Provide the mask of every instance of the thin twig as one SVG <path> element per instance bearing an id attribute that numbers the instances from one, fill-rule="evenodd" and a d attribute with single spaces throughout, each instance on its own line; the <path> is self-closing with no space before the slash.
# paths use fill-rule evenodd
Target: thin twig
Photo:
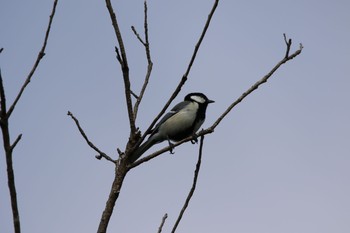
<path id="1" fill-rule="evenodd" d="M 257 89 L 262 84 L 266 82 L 274 73 L 279 67 L 288 61 L 291 60 L 297 56 L 302 52 L 303 47 L 300 43 L 300 45 L 299 49 L 292 54 L 290 55 L 286 58 L 284 58 L 273 67 L 271 71 L 258 81 L 246 91 L 235 101 L 223 112 L 211 126 L 204 130 L 200 131 L 196 136 L 200 136 L 212 133 L 215 129 L 231 110 L 237 105 L 241 102 L 250 94 Z M 130 165 L 129 164 L 130 169 L 138 166 L 145 162 L 146 162 L 156 157 L 165 152 L 182 144 L 192 140 L 193 138 L 194 137 L 190 136 L 178 142 L 174 143 L 172 147 L 168 146 L 165 147 L 155 152 L 136 161 Z"/>
<path id="2" fill-rule="evenodd" d="M 130 131 L 130 136 L 134 136 L 136 132 L 135 121 L 133 113 L 132 103 L 131 96 L 130 85 L 129 70 L 127 58 L 125 49 L 122 37 L 117 20 L 117 18 L 113 8 L 110 0 L 105 0 L 107 9 L 108 9 L 116 37 L 119 45 L 120 50 L 120 54 L 116 46 L 117 58 L 119 62 L 120 62 L 123 75 L 125 94 L 126 101 L 129 121 L 130 127 L 131 133 Z"/>
<path id="3" fill-rule="evenodd" d="M 5 89 L 3 85 L 3 81 L 0 69 L 0 96 L 1 102 L 0 109 L 1 107 L 0 115 L 0 125 L 2 133 L 3 141 L 3 145 L 5 153 L 7 172 L 8 185 L 10 194 L 12 214 L 13 218 L 14 232 L 17 233 L 21 233 L 20 226 L 20 219 L 17 200 L 17 195 L 15 183 L 15 179 L 14 175 L 12 155 L 13 149 L 11 146 L 10 138 L 9 125 L 9 120 L 8 122 L 9 117 L 6 112 L 7 112 L 6 101 Z"/>
<path id="4" fill-rule="evenodd" d="M 149 155 L 144 157 L 137 160 L 133 163 L 128 165 L 129 169 L 135 168 L 136 167 L 156 157 L 157 157 L 165 152 L 169 151 L 178 146 L 189 141 L 193 140 L 193 137 L 191 136 L 180 141 L 176 142 L 170 146 L 170 145 L 163 148 Z M 200 135 L 199 133 L 198 135 Z"/>
<path id="5" fill-rule="evenodd" d="M 11 146 L 11 150 L 13 150 L 17 144 L 21 139 L 22 138 L 22 134 L 19 134 Z"/>
<path id="6" fill-rule="evenodd" d="M 139 34 L 136 30 L 134 26 L 131 26 L 131 28 L 138 40 L 145 46 L 146 46 L 146 44 L 142 39 Z"/>
<path id="7" fill-rule="evenodd" d="M 132 91 L 130 91 L 132 96 L 136 99 L 140 98 L 131 90 Z"/>
<path id="8" fill-rule="evenodd" d="M 115 46 L 116 57 L 122 67 L 123 63 L 119 50 L 117 46 Z"/>
<path id="9" fill-rule="evenodd" d="M 41 49 L 38 54 L 37 58 L 31 70 L 19 92 L 13 103 L 9 109 L 7 113 L 8 117 L 11 115 L 16 105 L 23 93 L 26 87 L 30 82 L 32 77 L 38 66 L 41 60 L 44 56 L 46 47 L 50 32 L 51 28 L 51 24 L 52 24 L 55 13 L 58 0 L 55 0 L 53 4 L 52 12 L 51 13 L 48 26 L 46 32 L 45 37 L 42 48 Z"/>
<path id="10" fill-rule="evenodd" d="M 287 47 L 285 57 L 286 58 L 289 56 L 290 48 L 292 44 L 292 39 L 290 38 L 289 37 L 288 41 L 285 33 L 283 34 L 285 43 Z"/>
<path id="11" fill-rule="evenodd" d="M 3 82 L 1 70 L 0 68 L 0 102 L 0 114 L 1 112 L 0 118 L 0 122 L 1 124 L 5 124 L 6 123 L 8 118 L 6 112 L 6 100 L 5 89 L 3 85 Z"/>
<path id="12" fill-rule="evenodd" d="M 153 66 L 153 63 L 151 59 L 150 48 L 148 30 L 148 24 L 147 3 L 145 0 L 144 5 L 144 26 L 145 42 L 141 39 L 140 35 L 139 35 L 136 30 L 132 25 L 132 29 L 134 33 L 140 42 L 142 43 L 145 48 L 146 55 L 148 64 L 147 69 L 147 71 L 144 82 L 141 89 L 139 96 L 136 101 L 134 107 L 134 119 L 136 120 L 138 112 L 138 109 L 141 102 L 149 81 Z"/>
<path id="13" fill-rule="evenodd" d="M 162 231 L 163 225 L 164 227 L 165 220 L 166 220 L 168 216 L 166 212 L 162 219 L 161 223 L 158 229 L 158 233 L 161 233 Z"/>
<path id="14" fill-rule="evenodd" d="M 146 47 L 146 52 L 147 60 L 150 61 L 151 59 L 149 44 L 149 40 L 148 27 L 148 16 L 147 11 L 148 13 L 147 1 L 145 1 L 144 4 L 144 13 L 145 11 L 144 26 L 145 38 L 145 42 L 147 46 Z"/>
<path id="15" fill-rule="evenodd" d="M 214 124 L 210 127 L 213 131 L 216 127 L 223 119 L 232 109 L 233 108 L 243 100 L 250 94 L 257 89 L 261 85 L 267 82 L 270 77 L 275 73 L 275 71 L 279 69 L 279 67 L 288 61 L 291 60 L 297 56 L 301 53 L 303 48 L 301 44 L 300 45 L 299 49 L 289 56 L 284 58 L 273 67 L 271 71 L 258 81 L 245 92 L 235 101 L 229 106 L 226 110 L 214 123 Z M 287 47 L 287 51 L 289 49 L 288 45 Z"/>
<path id="16" fill-rule="evenodd" d="M 10 192 L 11 204 L 13 218 L 14 230 L 15 233 L 21 233 L 19 210 L 18 211 L 17 195 L 16 190 L 14 173 L 13 166 L 13 150 L 21 138 L 21 134 L 17 137 L 12 145 L 11 144 L 10 140 L 9 123 L 9 119 L 15 107 L 22 95 L 25 89 L 29 83 L 37 68 L 41 60 L 45 54 L 45 51 L 53 19 L 55 13 L 58 0 L 55 0 L 52 9 L 47 29 L 45 35 L 44 41 L 41 49 L 38 54 L 37 58 L 30 72 L 12 104 L 8 110 L 6 106 L 6 100 L 2 77 L 0 71 L 0 88 L 1 110 L 0 124 L 2 132 L 3 140 L 3 144 L 5 152 L 7 169 L 7 173 L 9 192 Z"/>
<path id="17" fill-rule="evenodd" d="M 177 219 L 171 232 L 171 233 L 175 233 L 177 227 L 181 220 L 183 215 L 186 210 L 191 199 L 194 193 L 196 187 L 198 176 L 200 169 L 201 164 L 202 152 L 203 146 L 204 136 L 201 136 L 200 144 L 199 149 L 198 162 L 197 160 L 196 168 L 194 174 L 193 183 L 191 188 L 186 199 L 182 209 L 181 210 Z"/>
<path id="18" fill-rule="evenodd" d="M 88 138 L 86 134 L 80 125 L 80 124 L 76 117 L 69 111 L 68 111 L 67 115 L 71 117 L 74 121 L 76 125 L 77 126 L 79 131 L 89 146 L 97 152 L 99 153 L 99 156 L 96 156 L 97 159 L 101 159 L 102 157 L 111 162 L 116 163 L 116 161 L 112 159 L 112 158 L 105 153 L 103 152 L 94 145 Z"/>
<path id="19" fill-rule="evenodd" d="M 173 93 L 162 109 L 159 113 L 154 119 L 150 125 L 144 133 L 137 144 L 136 143 L 135 148 L 141 144 L 142 142 L 151 131 L 154 126 L 165 112 L 169 106 L 179 93 L 180 92 L 182 87 L 185 83 L 186 81 L 195 59 L 198 51 L 202 42 L 204 38 L 211 21 L 219 2 L 219 0 L 215 0 L 215 1 L 211 10 L 209 14 L 206 22 L 200 37 L 196 45 L 188 66 L 185 73 L 182 77 L 178 85 Z"/>

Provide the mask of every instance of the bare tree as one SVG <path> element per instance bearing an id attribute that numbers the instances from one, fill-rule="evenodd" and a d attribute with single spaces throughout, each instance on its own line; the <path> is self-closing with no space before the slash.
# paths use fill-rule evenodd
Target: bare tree
<path id="1" fill-rule="evenodd" d="M 10 194 L 12 213 L 13 217 L 14 231 L 16 233 L 21 233 L 19 210 L 18 211 L 17 195 L 16 190 L 14 173 L 13 166 L 13 151 L 19 141 L 21 140 L 22 134 L 19 134 L 15 140 L 11 143 L 9 127 L 9 119 L 22 95 L 27 86 L 30 82 L 41 60 L 45 55 L 45 51 L 51 28 L 51 26 L 55 13 L 58 0 L 55 0 L 53 4 L 52 11 L 49 20 L 48 26 L 46 30 L 44 41 L 41 49 L 38 54 L 33 66 L 16 97 L 8 109 L 6 100 L 5 89 L 3 83 L 2 75 L 0 69 L 0 98 L 1 102 L 0 111 L 0 124 L 2 132 L 3 140 L 3 144 L 5 153 L 7 170 L 8 185 Z M 0 48 L 0 54 L 3 50 L 3 48 Z"/>
<path id="2" fill-rule="evenodd" d="M 116 56 L 120 66 L 124 83 L 125 99 L 130 128 L 129 139 L 123 151 L 119 149 L 115 159 L 102 151 L 90 141 L 81 126 L 77 118 L 70 112 L 67 113 L 74 121 L 84 139 L 90 147 L 98 153 L 96 159 L 105 159 L 111 162 L 115 165 L 115 173 L 110 192 L 106 202 L 106 205 L 101 217 L 97 232 L 102 233 L 106 232 L 111 217 L 117 200 L 121 191 L 124 179 L 128 172 L 140 165 L 155 158 L 161 154 L 172 149 L 172 147 L 167 146 L 157 151 L 134 162 L 130 162 L 129 157 L 132 153 L 145 139 L 160 118 L 165 112 L 175 98 L 179 93 L 186 82 L 197 54 L 220 0 L 215 0 L 204 26 L 201 34 L 194 48 L 193 53 L 186 70 L 172 94 L 159 113 L 148 127 L 142 135 L 135 123 L 138 113 L 138 109 L 151 76 L 153 63 L 152 63 L 148 33 L 147 6 L 146 1 L 144 4 L 144 40 L 133 26 L 132 30 L 145 49 L 146 56 L 148 63 L 148 67 L 140 93 L 136 94 L 131 90 L 128 61 L 123 39 L 119 27 L 116 13 L 112 5 L 110 0 L 105 0 L 106 6 L 111 19 L 118 46 L 115 46 Z M 283 35 L 286 46 L 286 50 L 281 60 L 263 77 L 254 84 L 237 99 L 233 101 L 221 115 L 210 127 L 199 132 L 197 136 L 201 137 L 198 161 L 197 163 L 192 187 L 172 231 L 175 232 L 177 226 L 181 220 L 182 216 L 186 209 L 195 189 L 201 161 L 204 135 L 211 134 L 220 123 L 234 107 L 245 99 L 250 94 L 269 79 L 280 66 L 299 55 L 302 51 L 302 44 L 294 53 L 290 54 L 290 50 L 292 45 L 292 40 Z M 174 148 L 193 139 L 192 137 L 188 137 L 174 144 Z M 158 232 L 162 232 L 161 231 L 168 214 L 165 214 L 160 225 Z"/>

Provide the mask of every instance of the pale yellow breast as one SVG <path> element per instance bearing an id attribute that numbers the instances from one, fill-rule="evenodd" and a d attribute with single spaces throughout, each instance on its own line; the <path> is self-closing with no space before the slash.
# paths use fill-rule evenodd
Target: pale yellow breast
<path id="1" fill-rule="evenodd" d="M 176 135 L 181 132 L 192 126 L 195 119 L 198 106 L 198 104 L 194 102 L 189 104 L 190 105 L 197 105 L 195 106 L 190 106 L 190 107 L 180 111 L 173 116 L 169 118 L 166 122 L 165 121 L 158 131 L 163 132 L 165 132 L 163 133 L 170 136 L 172 135 Z"/>

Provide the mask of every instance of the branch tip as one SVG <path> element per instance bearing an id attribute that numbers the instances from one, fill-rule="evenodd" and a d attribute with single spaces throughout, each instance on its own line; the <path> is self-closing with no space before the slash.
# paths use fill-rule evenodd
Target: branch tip
<path id="1" fill-rule="evenodd" d="M 287 47 L 286 49 L 285 58 L 288 58 L 289 56 L 290 49 L 292 44 L 292 40 L 291 38 L 287 39 L 287 37 L 285 33 L 283 33 L 284 40 Z"/>
<path id="2" fill-rule="evenodd" d="M 12 150 L 16 147 L 17 143 L 21 140 L 22 136 L 22 134 L 19 134 L 14 142 L 11 147 L 11 151 Z"/>
<path id="3" fill-rule="evenodd" d="M 101 159 L 102 157 L 111 162 L 116 163 L 116 161 L 114 160 L 109 156 L 105 153 L 103 152 L 92 143 L 88 138 L 85 132 L 80 125 L 80 124 L 77 118 L 69 111 L 68 111 L 67 115 L 71 117 L 75 123 L 80 133 L 85 140 L 88 145 L 97 152 L 100 154 L 98 156 L 94 156 L 98 159 Z"/>
<path id="4" fill-rule="evenodd" d="M 120 64 L 123 65 L 123 63 L 119 50 L 117 46 L 115 46 L 115 51 L 117 55 L 116 56 L 117 59 Z"/>
<path id="5" fill-rule="evenodd" d="M 204 27 L 200 36 L 197 43 L 196 44 L 191 58 L 188 66 L 185 73 L 182 77 L 179 83 L 171 96 L 164 106 L 163 108 L 155 118 L 147 129 L 142 136 L 138 143 L 138 146 L 142 142 L 160 118 L 165 112 L 169 106 L 179 93 L 187 80 L 187 78 L 189 74 L 197 54 L 201 44 L 206 34 L 207 30 L 209 27 L 210 23 L 218 5 L 219 1 L 220 0 L 215 0 L 215 1 L 209 14 Z"/>
<path id="6" fill-rule="evenodd" d="M 134 26 L 131 26 L 131 28 L 133 32 L 137 38 L 140 42 L 142 44 L 144 45 L 142 46 L 147 46 L 147 45 L 142 39 L 139 34 L 136 30 Z"/>
<path id="7" fill-rule="evenodd" d="M 145 0 L 144 5 L 144 31 L 145 41 L 141 39 L 141 38 L 134 27 L 132 25 L 132 29 L 134 33 L 139 40 L 143 45 L 145 49 L 146 56 L 148 64 L 147 69 L 146 75 L 138 98 L 137 99 L 134 105 L 133 111 L 134 115 L 134 120 L 136 120 L 138 112 L 138 109 L 141 102 L 144 94 L 146 90 L 150 77 L 152 71 L 153 65 L 151 58 L 150 47 L 149 43 L 148 28 L 147 6 L 147 2 Z"/>
<path id="8" fill-rule="evenodd" d="M 138 97 L 131 89 L 130 92 L 131 94 L 136 100 L 139 99 L 139 95 Z"/>
<path id="9" fill-rule="evenodd" d="M 198 159 L 196 165 L 196 167 L 194 173 L 193 182 L 192 186 L 190 190 L 183 206 L 175 223 L 171 232 L 171 233 L 175 233 L 177 227 L 181 220 L 183 215 L 186 210 L 191 199 L 194 193 L 196 186 L 199 173 L 201 164 L 202 153 L 204 140 L 204 135 L 202 135 L 200 141 L 199 151 L 198 155 Z"/>
<path id="10" fill-rule="evenodd" d="M 51 14 L 49 18 L 49 22 L 47 27 L 43 44 L 40 51 L 39 52 L 36 61 L 35 61 L 33 66 L 26 79 L 21 88 L 14 101 L 10 107 L 7 113 L 8 117 L 11 115 L 15 107 L 22 95 L 25 89 L 30 82 L 32 77 L 34 74 L 41 60 L 44 56 L 47 43 L 51 29 L 51 25 L 56 11 L 56 8 L 58 0 L 55 0 L 52 9 Z"/>
<path id="11" fill-rule="evenodd" d="M 161 224 L 160 225 L 158 229 L 158 233 L 161 233 L 162 231 L 162 229 L 164 225 L 166 218 L 167 220 L 168 215 L 166 212 L 162 218 Z"/>

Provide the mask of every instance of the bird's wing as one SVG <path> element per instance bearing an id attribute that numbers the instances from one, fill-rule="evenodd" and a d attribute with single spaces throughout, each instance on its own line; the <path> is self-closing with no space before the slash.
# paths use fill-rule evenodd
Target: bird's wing
<path id="1" fill-rule="evenodd" d="M 152 131 L 152 134 L 156 133 L 158 130 L 160 125 L 164 123 L 167 120 L 178 112 L 182 109 L 188 104 L 189 104 L 189 101 L 183 101 L 174 106 L 168 113 L 166 113 L 160 121 L 155 127 Z"/>
<path id="2" fill-rule="evenodd" d="M 157 138 L 158 137 L 151 137 L 157 133 L 159 128 L 164 122 L 177 113 L 182 109 L 188 104 L 189 104 L 189 101 L 184 101 L 182 102 L 181 102 L 175 106 L 166 114 L 164 116 L 160 121 L 155 127 L 152 131 L 150 136 L 148 140 L 137 148 L 129 158 L 131 162 L 133 162 L 137 160 L 141 155 L 156 143 L 158 143 L 159 142 Z"/>

